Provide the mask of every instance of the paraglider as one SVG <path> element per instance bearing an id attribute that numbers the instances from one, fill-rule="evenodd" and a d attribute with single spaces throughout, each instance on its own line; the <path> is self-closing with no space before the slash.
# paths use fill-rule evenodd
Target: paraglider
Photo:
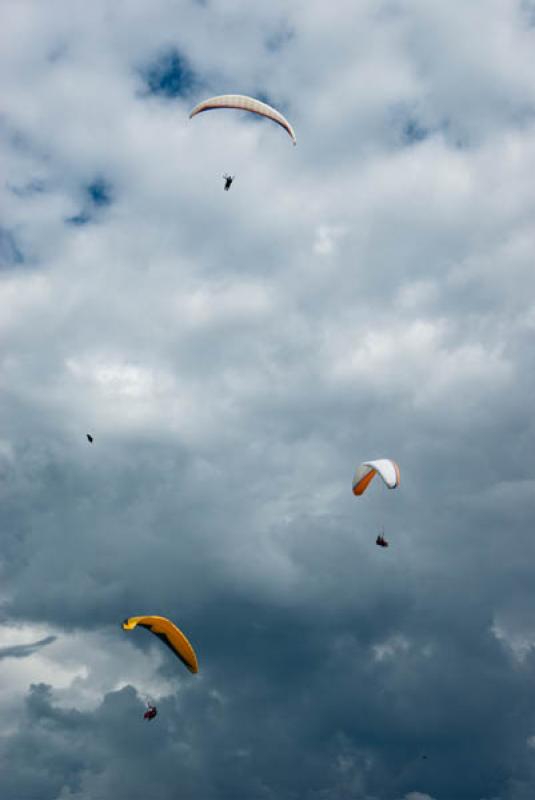
<path id="1" fill-rule="evenodd" d="M 398 487 L 400 482 L 400 473 L 398 465 L 392 459 L 379 459 L 377 460 L 363 462 L 357 469 L 354 476 L 352 488 L 355 495 L 359 496 L 364 493 L 376 474 L 379 474 L 383 481 L 390 490 Z"/>
<path id="2" fill-rule="evenodd" d="M 234 180 L 235 176 L 230 176 L 225 174 L 223 177 L 225 181 L 224 190 L 227 191 L 229 190 Z"/>
<path id="3" fill-rule="evenodd" d="M 155 634 L 163 643 L 169 647 L 176 657 L 180 659 L 186 668 L 192 673 L 198 673 L 198 663 L 197 658 L 192 646 L 187 638 L 182 631 L 178 628 L 168 619 L 163 616 L 137 616 L 126 619 L 122 624 L 123 631 L 132 630 L 138 626 L 143 627 Z"/>
<path id="4" fill-rule="evenodd" d="M 353 480 L 352 489 L 355 496 L 361 496 L 366 490 L 376 474 L 379 474 L 385 484 L 390 489 L 398 488 L 400 481 L 400 473 L 398 465 L 392 459 L 379 459 L 365 462 L 364 462 L 357 467 Z M 376 545 L 385 548 L 389 547 L 389 543 L 384 537 L 384 527 L 376 539 Z"/>
<path id="5" fill-rule="evenodd" d="M 147 709 L 144 714 L 144 719 L 146 720 L 150 720 L 154 719 L 157 715 L 157 708 L 153 705 L 149 703 L 147 705 Z"/>
<path id="6" fill-rule="evenodd" d="M 191 112 L 189 116 L 190 119 L 204 111 L 224 108 L 245 110 L 270 119 L 285 129 L 295 145 L 296 141 L 294 130 L 286 118 L 278 111 L 262 101 L 247 96 L 239 95 L 223 95 L 210 98 L 198 104 Z"/>
<path id="7" fill-rule="evenodd" d="M 87 433 L 86 436 L 89 443 L 93 443 L 93 436 L 91 434 Z"/>

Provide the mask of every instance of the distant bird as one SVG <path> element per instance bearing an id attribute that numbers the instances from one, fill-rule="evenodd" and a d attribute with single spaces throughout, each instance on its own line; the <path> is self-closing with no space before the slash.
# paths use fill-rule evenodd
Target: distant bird
<path id="1" fill-rule="evenodd" d="M 87 435 L 86 433 L 87 440 L 91 443 L 93 443 L 93 436 L 88 433 Z"/>

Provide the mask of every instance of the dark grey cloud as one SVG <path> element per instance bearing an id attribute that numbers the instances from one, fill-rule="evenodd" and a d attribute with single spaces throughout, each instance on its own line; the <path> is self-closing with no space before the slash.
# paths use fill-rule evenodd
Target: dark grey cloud
<path id="1" fill-rule="evenodd" d="M 119 628 L 120 619 L 131 613 L 167 613 L 183 627 L 199 653 L 201 672 L 199 679 L 178 673 L 176 662 L 162 647 L 162 675 L 195 692 L 195 704 L 177 710 L 164 701 L 157 721 L 165 725 L 194 727 L 196 738 L 185 738 L 202 763 L 186 769 L 189 785 L 211 797 L 240 794 L 286 797 L 399 796 L 421 786 L 433 797 L 500 797 L 511 775 L 530 767 L 526 745 L 534 718 L 531 658 L 518 669 L 491 630 L 497 597 L 508 596 L 512 578 L 518 588 L 532 549 L 530 529 L 519 519 L 514 550 L 494 513 L 476 512 L 476 518 L 455 506 L 422 465 L 419 470 L 407 451 L 402 461 L 409 482 L 404 495 L 383 498 L 377 486 L 373 516 L 350 497 L 346 516 L 308 516 L 302 511 L 293 523 L 275 519 L 264 533 L 253 535 L 254 519 L 265 505 L 280 502 L 290 478 L 263 459 L 262 477 L 251 482 L 252 468 L 228 446 L 214 460 L 221 485 L 197 486 L 192 452 L 130 443 L 114 467 L 105 445 L 94 470 L 52 460 L 49 447 L 30 468 L 25 483 L 40 488 L 34 501 L 41 523 L 32 536 L 26 512 L 14 527 L 25 532 L 25 565 L 11 561 L 13 600 L 6 617 L 45 621 L 71 629 L 113 625 L 109 635 L 124 642 L 124 659 L 132 659 L 130 646 L 145 651 L 156 646 L 144 632 L 125 634 Z M 267 539 L 280 543 L 297 575 L 273 595 L 255 575 L 254 549 Z M 178 788 L 176 766 L 172 775 L 165 769 L 144 783 L 135 772 L 136 792 Z M 445 460 L 445 445 L 435 440 L 443 476 L 469 457 L 471 444 L 452 446 L 451 459 Z M 374 522 L 387 518 L 393 547 L 385 554 L 373 550 Z M 243 560 L 231 544 L 234 527 L 252 537 L 250 555 Z M 114 742 L 93 772 L 112 770 L 121 751 Z M 281 428 L 265 406 L 262 416 L 271 434 Z M 123 788 L 113 787 L 119 798 L 133 790 L 128 777 Z M 528 565 L 522 592 L 530 593 Z M 80 722 L 85 738 L 95 732 Z M 39 593 L 31 592 L 41 576 Z M 400 438 L 393 449 L 404 451 Z M 476 471 L 468 459 L 465 470 Z"/>
<path id="2" fill-rule="evenodd" d="M 131 687 L 107 695 L 93 713 L 56 708 L 49 688 L 33 687 L 20 721 L 20 732 L 4 741 L 4 754 L 12 768 L 3 776 L 3 795 L 11 798 L 10 786 L 28 785 L 27 753 L 31 746 L 39 752 L 36 798 L 54 797 L 64 785 L 84 796 L 140 797 L 148 791 L 157 797 L 182 790 L 185 796 L 222 797 L 402 797 L 416 787 L 424 787 L 431 797 L 500 797 L 514 773 L 518 777 L 530 769 L 530 751 L 522 746 L 510 747 L 516 736 L 531 732 L 532 717 L 522 700 L 534 688 L 530 668 L 523 671 L 522 682 L 499 667 L 505 657 L 493 637 L 477 635 L 460 659 L 458 626 L 452 627 L 448 638 L 412 627 L 409 645 L 392 643 L 393 655 L 372 662 L 369 647 L 374 638 L 370 613 L 328 614 L 321 611 L 313 618 L 303 610 L 286 607 L 275 614 L 272 605 L 253 603 L 242 597 L 230 602 L 228 592 L 226 601 L 210 608 L 210 628 L 204 655 L 205 676 L 180 678 L 181 692 L 158 700 L 159 715 L 153 726 L 142 722 L 142 704 Z M 379 601 L 374 613 L 385 616 L 376 634 L 387 635 L 394 622 L 388 604 Z M 126 754 L 142 746 L 151 769 L 129 761 Z M 176 673 L 175 659 L 166 653 L 164 670 Z M 415 615 L 405 614 L 405 626 L 415 622 Z M 462 775 L 452 773 L 452 762 L 462 768 Z M 418 648 L 437 648 L 423 657 Z"/>
<path id="3" fill-rule="evenodd" d="M 56 636 L 49 636 L 29 644 L 13 645 L 0 648 L 0 659 L 11 658 L 26 658 L 32 655 L 40 649 L 56 641 Z"/>

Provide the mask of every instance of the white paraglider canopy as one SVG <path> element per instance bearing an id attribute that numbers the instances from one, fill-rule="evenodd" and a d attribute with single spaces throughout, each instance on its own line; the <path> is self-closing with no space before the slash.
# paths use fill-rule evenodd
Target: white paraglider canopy
<path id="1" fill-rule="evenodd" d="M 390 459 L 379 459 L 365 462 L 364 462 L 357 468 L 353 480 L 353 492 L 357 497 L 363 494 L 377 473 L 378 473 L 386 485 L 390 489 L 397 488 L 400 482 L 400 472 L 397 463 Z"/>
<path id="2" fill-rule="evenodd" d="M 262 101 L 247 96 L 239 95 L 223 95 L 210 98 L 198 104 L 191 112 L 189 116 L 190 119 L 203 111 L 225 108 L 239 109 L 251 112 L 270 119 L 277 123 L 287 131 L 294 145 L 296 144 L 296 139 L 294 131 L 287 119 L 278 111 Z"/>

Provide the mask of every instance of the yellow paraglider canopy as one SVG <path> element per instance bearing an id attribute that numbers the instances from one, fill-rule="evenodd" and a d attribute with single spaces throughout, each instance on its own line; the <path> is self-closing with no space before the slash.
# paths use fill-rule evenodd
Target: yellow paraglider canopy
<path id="1" fill-rule="evenodd" d="M 132 630 L 138 626 L 144 627 L 160 638 L 163 643 L 167 645 L 182 662 L 191 673 L 198 673 L 198 663 L 196 655 L 191 644 L 183 632 L 168 619 L 161 616 L 137 616 L 126 619 L 122 624 L 123 630 Z"/>

